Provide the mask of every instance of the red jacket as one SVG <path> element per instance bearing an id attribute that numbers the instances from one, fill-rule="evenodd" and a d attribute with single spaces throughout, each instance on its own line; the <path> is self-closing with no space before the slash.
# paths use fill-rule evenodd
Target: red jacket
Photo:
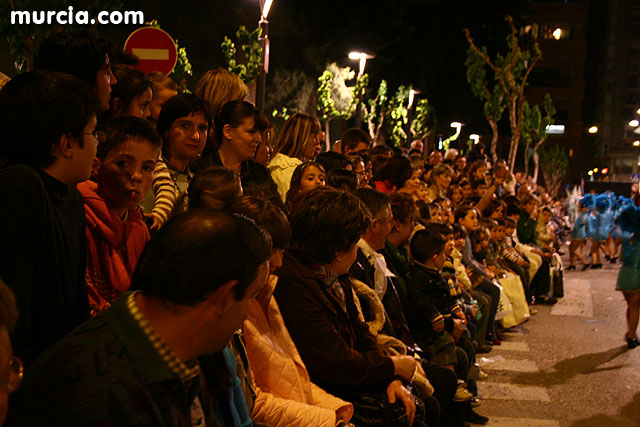
<path id="1" fill-rule="evenodd" d="M 87 261 L 86 278 L 92 315 L 106 308 L 122 293 L 130 288 L 131 278 L 139 258 L 150 236 L 148 229 L 144 222 L 141 212 L 137 209 L 129 211 L 125 220 L 120 219 L 108 207 L 105 201 L 97 192 L 97 183 L 89 180 L 76 185 L 84 200 L 87 243 Z"/>

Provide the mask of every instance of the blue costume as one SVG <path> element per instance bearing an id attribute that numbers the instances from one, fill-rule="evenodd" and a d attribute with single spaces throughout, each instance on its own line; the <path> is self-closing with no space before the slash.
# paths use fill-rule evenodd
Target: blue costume
<path id="1" fill-rule="evenodd" d="M 624 291 L 640 291 L 640 240 L 636 238 L 623 241 L 622 259 L 623 265 L 619 273 L 616 289 Z M 640 209 L 631 204 L 623 207 L 620 212 L 617 221 L 623 232 L 637 234 L 640 230 Z"/>
<path id="2" fill-rule="evenodd" d="M 596 233 L 593 237 L 595 241 L 606 241 L 614 226 L 614 215 L 611 208 L 610 195 L 603 194 L 596 197 L 596 207 L 599 213 L 597 223 Z"/>
<path id="3" fill-rule="evenodd" d="M 571 233 L 571 240 L 585 240 L 587 237 L 586 225 L 588 216 L 590 212 L 586 211 L 579 214 L 575 221 L 573 229 Z"/>

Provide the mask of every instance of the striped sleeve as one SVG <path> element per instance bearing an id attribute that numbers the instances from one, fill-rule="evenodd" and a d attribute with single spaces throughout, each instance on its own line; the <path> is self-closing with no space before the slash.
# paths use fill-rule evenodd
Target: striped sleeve
<path id="1" fill-rule="evenodd" d="M 152 183 L 155 199 L 154 207 L 151 213 L 158 220 L 161 225 L 165 223 L 168 219 L 175 203 L 176 199 L 176 191 L 175 184 L 172 178 L 169 170 L 165 162 L 161 158 L 156 164 L 154 171 L 154 177 Z"/>

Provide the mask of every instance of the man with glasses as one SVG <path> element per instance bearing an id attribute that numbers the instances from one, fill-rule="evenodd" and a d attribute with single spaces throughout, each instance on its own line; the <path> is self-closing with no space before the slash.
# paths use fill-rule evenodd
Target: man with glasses
<path id="1" fill-rule="evenodd" d="M 6 84 L 0 93 L 0 135 L 0 161 L 6 162 L 0 176 L 0 275 L 16 296 L 20 317 L 12 337 L 16 354 L 28 364 L 46 349 L 89 317 L 89 308 L 85 280 L 86 246 L 83 201 L 74 184 L 88 180 L 99 143 L 94 134 L 99 106 L 96 96 L 88 86 L 77 78 L 66 74 L 37 70 L 18 75 Z"/>

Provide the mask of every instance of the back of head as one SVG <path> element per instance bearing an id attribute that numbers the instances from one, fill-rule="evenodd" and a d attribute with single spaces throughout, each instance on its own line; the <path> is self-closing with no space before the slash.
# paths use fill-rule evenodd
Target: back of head
<path id="1" fill-rule="evenodd" d="M 92 90 L 83 82 L 77 78 L 67 74 L 37 70 L 18 75 L 8 82 L 0 93 L 0 116 L 3 120 L 0 124 L 0 133 L 2 137 L 0 144 L 0 158 L 5 157 L 8 162 L 25 163 L 37 168 L 44 168 L 55 161 L 51 151 L 52 146 L 58 142 L 63 135 L 68 134 L 82 140 L 82 132 L 91 119 L 96 116 L 99 108 L 98 101 Z"/>
<path id="2" fill-rule="evenodd" d="M 243 298 L 248 286 L 255 280 L 259 266 L 269 259 L 271 250 L 268 235 L 252 221 L 239 215 L 202 209 L 189 211 L 172 219 L 154 235 L 147 245 L 140 258 L 132 280 L 132 289 L 139 289 L 146 295 L 168 304 L 190 306 L 195 306 L 225 283 L 237 279 L 238 284 L 235 288 L 235 298 L 239 300 Z"/>
<path id="3" fill-rule="evenodd" d="M 230 210 L 234 212 L 245 216 L 251 219 L 267 231 L 271 237 L 272 243 L 274 249 L 288 249 L 291 236 L 291 231 L 289 221 L 285 213 L 278 207 L 272 203 L 264 199 L 250 195 L 242 197 L 230 206 Z"/>
<path id="4" fill-rule="evenodd" d="M 192 93 L 181 93 L 169 99 L 163 107 L 158 117 L 157 129 L 162 138 L 166 141 L 165 134 L 171 127 L 171 126 L 178 118 L 185 117 L 193 113 L 202 113 L 209 125 L 211 129 L 212 116 L 208 104 L 200 97 Z"/>
<path id="5" fill-rule="evenodd" d="M 281 153 L 291 157 L 302 158 L 304 154 L 308 140 L 311 136 L 319 134 L 321 130 L 319 121 L 315 117 L 302 113 L 295 113 L 285 122 L 280 131 L 273 150 L 277 153 Z"/>
<path id="6" fill-rule="evenodd" d="M 361 129 L 357 128 L 350 128 L 344 132 L 341 138 L 341 149 L 343 154 L 346 151 L 354 151 L 358 145 L 362 142 L 366 143 L 369 146 L 371 142 L 371 139 L 369 135 Z M 345 148 L 349 148 L 349 150 L 345 150 Z"/>
<path id="7" fill-rule="evenodd" d="M 208 71 L 201 77 L 196 86 L 195 93 L 207 102 L 211 111 L 214 116 L 218 115 L 225 104 L 230 101 L 242 100 L 248 95 L 249 91 L 245 83 L 235 74 L 223 68 L 219 68 Z"/>
<path id="8" fill-rule="evenodd" d="M 394 192 L 389 195 L 390 203 L 394 220 L 404 224 L 412 218 L 415 218 L 417 211 L 416 203 L 411 195 L 404 193 Z"/>
<path id="9" fill-rule="evenodd" d="M 334 188 L 347 191 L 351 191 L 355 190 L 358 186 L 358 178 L 355 172 L 345 169 L 333 169 L 327 176 L 327 185 Z"/>
<path id="10" fill-rule="evenodd" d="M 371 217 L 367 208 L 357 197 L 349 193 L 328 187 L 320 187 L 299 198 L 294 202 L 289 215 L 292 233 L 291 250 L 308 262 L 323 264 L 328 264 L 334 261 L 337 253 L 349 251 L 367 230 L 371 222 Z"/>
<path id="11" fill-rule="evenodd" d="M 354 190 L 354 195 L 360 199 L 369 210 L 373 218 L 378 218 L 382 214 L 385 209 L 390 203 L 390 199 L 388 195 L 379 191 L 369 188 L 364 187 L 362 188 L 358 188 L 355 192 Z"/>
<path id="12" fill-rule="evenodd" d="M 98 145 L 97 152 L 97 156 L 100 160 L 104 161 L 109 152 L 127 140 L 148 141 L 155 147 L 161 148 L 162 144 L 162 140 L 151 124 L 146 120 L 137 117 L 129 116 L 123 116 L 111 119 L 100 125 L 100 131 L 104 133 L 104 137 Z"/>
<path id="13" fill-rule="evenodd" d="M 190 210 L 203 208 L 217 210 L 222 210 L 238 200 L 242 195 L 242 188 L 239 176 L 232 170 L 221 167 L 210 167 L 198 172 L 191 181 L 187 190 L 188 200 L 188 206 Z"/>
<path id="14" fill-rule="evenodd" d="M 410 252 L 413 259 L 420 263 L 424 263 L 437 254 L 441 253 L 444 249 L 446 243 L 444 238 L 441 233 L 433 229 L 425 229 L 415 232 L 410 241 Z"/>
<path id="15" fill-rule="evenodd" d="M 83 81 L 91 87 L 95 87 L 97 71 L 106 63 L 107 47 L 105 41 L 84 30 L 75 31 L 61 31 L 50 36 L 40 45 L 35 61 L 35 68 L 44 70 L 61 72 L 73 75 Z"/>
<path id="16" fill-rule="evenodd" d="M 165 74 L 159 71 L 154 71 L 146 75 L 148 79 L 151 82 L 155 98 L 160 91 L 166 89 L 174 91 L 178 91 L 178 85 L 176 81 L 175 81 Z"/>
<path id="17" fill-rule="evenodd" d="M 331 151 L 329 152 L 320 153 L 315 160 L 322 165 L 324 169 L 327 174 L 334 169 L 345 169 L 348 167 L 353 166 L 351 162 L 348 157 L 343 154 L 336 152 Z"/>
<path id="18" fill-rule="evenodd" d="M 390 158 L 382 168 L 374 174 L 374 181 L 389 181 L 391 185 L 397 187 L 398 189 L 402 188 L 408 179 L 411 178 L 412 172 L 410 160 L 406 157 L 402 155 L 395 155 L 391 158 Z"/>

